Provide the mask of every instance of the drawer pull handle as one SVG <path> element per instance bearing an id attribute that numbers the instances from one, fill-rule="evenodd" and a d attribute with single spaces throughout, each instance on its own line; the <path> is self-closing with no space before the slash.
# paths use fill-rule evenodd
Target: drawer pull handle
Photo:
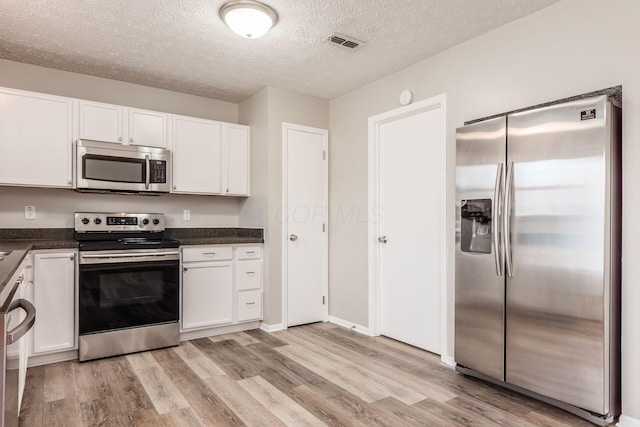
<path id="1" fill-rule="evenodd" d="M 253 271 L 248 271 L 247 270 L 246 275 L 251 275 L 249 276 L 255 275 L 255 272 Z"/>
<path id="2" fill-rule="evenodd" d="M 246 305 L 255 305 L 255 302 L 247 302 Z"/>
<path id="3" fill-rule="evenodd" d="M 245 251 L 245 252 L 247 255 L 250 254 L 255 254 L 255 251 Z"/>
<path id="4" fill-rule="evenodd" d="M 204 253 L 202 254 L 204 255 L 216 255 L 216 252 L 206 252 Z"/>

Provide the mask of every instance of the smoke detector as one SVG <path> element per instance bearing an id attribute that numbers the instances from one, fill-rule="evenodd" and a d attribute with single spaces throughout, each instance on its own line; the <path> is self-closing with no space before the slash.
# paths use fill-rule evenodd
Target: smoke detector
<path id="1" fill-rule="evenodd" d="M 333 33 L 324 39 L 330 42 L 352 50 L 356 50 L 361 47 L 365 43 L 355 39 L 352 37 L 337 33 Z"/>

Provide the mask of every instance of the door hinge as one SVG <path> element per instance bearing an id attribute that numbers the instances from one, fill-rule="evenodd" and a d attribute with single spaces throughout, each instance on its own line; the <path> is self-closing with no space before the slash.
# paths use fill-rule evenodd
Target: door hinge
<path id="1" fill-rule="evenodd" d="M 325 305 L 325 296 L 323 296 L 322 299 L 322 304 Z"/>
<path id="2" fill-rule="evenodd" d="M 326 160 L 326 150 L 323 150 L 323 160 Z"/>

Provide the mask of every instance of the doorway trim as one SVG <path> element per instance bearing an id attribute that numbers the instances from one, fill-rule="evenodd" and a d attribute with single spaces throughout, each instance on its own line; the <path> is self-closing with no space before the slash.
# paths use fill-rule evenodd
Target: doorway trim
<path id="1" fill-rule="evenodd" d="M 439 154 L 441 167 L 440 176 L 443 184 L 440 189 L 439 199 L 441 204 L 440 214 L 441 220 L 439 237 L 441 254 L 440 269 L 441 339 L 441 358 L 444 362 L 449 360 L 447 345 L 449 340 L 447 334 L 447 266 L 446 201 L 447 154 L 446 113 L 446 94 L 442 94 L 409 105 L 398 108 L 370 117 L 368 123 L 368 210 L 369 214 L 368 229 L 368 263 L 369 267 L 368 282 L 368 294 L 369 335 L 374 336 L 380 335 L 380 307 L 379 246 L 378 242 L 380 222 L 380 141 L 380 126 L 386 123 L 423 112 L 437 109 L 441 110 L 441 133 L 442 137 Z"/>
<path id="2" fill-rule="evenodd" d="M 325 225 L 323 236 L 323 259 L 322 274 L 323 294 L 325 298 L 325 303 L 323 306 L 323 322 L 328 321 L 328 309 L 329 305 L 328 284 L 328 237 L 329 233 L 328 212 L 328 186 L 329 182 L 328 177 L 328 161 L 329 157 L 328 144 L 328 130 L 284 122 L 282 124 L 282 202 L 281 217 L 282 233 L 281 237 L 282 245 L 282 269 L 281 273 L 282 277 L 282 324 L 285 331 L 288 327 L 288 238 L 289 234 L 287 216 L 289 211 L 288 200 L 288 131 L 292 130 L 323 135 L 323 192 L 323 222 Z"/>

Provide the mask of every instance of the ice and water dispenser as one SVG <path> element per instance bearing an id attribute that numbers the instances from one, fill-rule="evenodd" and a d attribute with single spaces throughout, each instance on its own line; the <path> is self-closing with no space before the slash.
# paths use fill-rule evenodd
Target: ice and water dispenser
<path id="1" fill-rule="evenodd" d="M 491 254 L 492 232 L 492 203 L 491 199 L 468 199 L 466 200 L 461 200 L 461 250 L 465 252 Z"/>

